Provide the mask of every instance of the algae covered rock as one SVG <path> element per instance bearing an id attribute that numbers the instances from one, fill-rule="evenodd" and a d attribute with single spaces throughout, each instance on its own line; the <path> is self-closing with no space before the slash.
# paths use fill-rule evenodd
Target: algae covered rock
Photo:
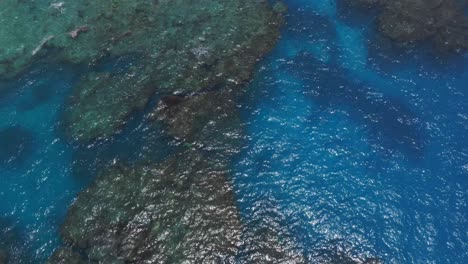
<path id="1" fill-rule="evenodd" d="M 371 6 L 378 6 L 381 10 L 378 20 L 380 30 L 383 34 L 396 41 L 404 43 L 420 41 L 428 39 L 432 41 L 440 50 L 459 50 L 468 48 L 468 19 L 464 13 L 463 7 L 459 1 L 453 0 L 395 0 L 391 1 L 375 0 L 348 0 L 349 2 Z"/>
<path id="2" fill-rule="evenodd" d="M 223 166 L 216 169 L 217 164 L 211 164 L 200 152 L 188 151 L 173 157 L 158 165 L 148 164 L 130 167 L 116 166 L 100 176 L 92 186 L 82 193 L 70 209 L 63 230 L 63 238 L 67 243 L 85 250 L 90 260 L 102 263 L 171 263 L 201 263 L 216 263 L 232 260 L 236 253 L 241 231 L 239 216 L 234 203 L 233 193 L 227 181 Z"/>

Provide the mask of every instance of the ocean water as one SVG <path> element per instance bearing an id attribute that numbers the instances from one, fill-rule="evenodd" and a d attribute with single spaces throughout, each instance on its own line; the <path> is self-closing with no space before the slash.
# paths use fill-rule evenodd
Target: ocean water
<path id="1" fill-rule="evenodd" d="M 401 49 L 376 35 L 373 16 L 338 5 L 333 1 L 307 1 L 289 0 L 288 24 L 276 49 L 260 66 L 252 85 L 244 110 L 244 117 L 248 125 L 248 145 L 235 164 L 234 183 L 243 219 L 253 229 L 269 226 L 275 228 L 298 250 L 304 253 L 309 263 L 317 263 L 331 255 L 347 255 L 357 260 L 378 256 L 385 263 L 466 263 L 468 259 L 467 229 L 468 141 L 465 136 L 468 127 L 466 94 L 468 87 L 468 54 L 454 56 L 437 54 L 429 47 L 419 46 L 409 49 Z"/>
<path id="2" fill-rule="evenodd" d="M 290 12 L 278 46 L 258 66 L 248 93 L 241 104 L 242 116 L 246 124 L 246 146 L 232 164 L 232 181 L 243 223 L 250 229 L 272 228 L 280 235 L 280 239 L 304 255 L 308 263 L 318 263 L 332 255 L 344 255 L 357 260 L 378 256 L 385 263 L 467 263 L 468 256 L 468 140 L 465 136 L 468 130 L 468 54 L 442 54 L 423 44 L 408 48 L 398 47 L 376 33 L 374 15 L 343 6 L 334 1 L 286 0 Z M 136 113 L 124 129 L 110 140 L 82 146 L 63 140 L 60 129 L 60 117 L 71 89 L 89 68 L 42 64 L 34 65 L 16 80 L 0 82 L 0 245 L 9 248 L 13 263 L 42 263 L 60 243 L 59 231 L 68 207 L 79 192 L 91 182 L 98 168 L 118 160 L 128 162 L 150 155 L 163 158 L 171 150 L 163 133 L 149 128 L 143 117 L 146 112 Z M 114 71 L 132 62 L 123 59 L 104 63 L 96 68 L 105 71 Z"/>

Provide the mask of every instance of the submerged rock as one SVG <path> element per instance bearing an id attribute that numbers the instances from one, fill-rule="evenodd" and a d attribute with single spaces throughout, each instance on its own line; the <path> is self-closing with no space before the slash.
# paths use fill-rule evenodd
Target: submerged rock
<path id="1" fill-rule="evenodd" d="M 161 164 L 143 164 L 132 167 L 116 166 L 99 177 L 93 185 L 81 194 L 70 210 L 62 232 L 64 240 L 71 245 L 84 249 L 90 259 L 102 263 L 117 263 L 117 261 L 128 263 L 181 263 L 185 261 L 191 263 L 208 263 L 231 261 L 236 254 L 241 232 L 240 219 L 234 203 L 233 193 L 226 179 L 225 167 L 215 164 L 210 164 L 209 158 L 195 151 L 188 151 L 170 158 Z"/>
<path id="2" fill-rule="evenodd" d="M 458 0 L 396 0 L 392 1 L 376 0 L 347 0 L 354 3 L 380 7 L 381 11 L 379 17 L 379 29 L 383 34 L 396 41 L 406 43 L 420 41 L 428 39 L 434 42 L 439 49 L 446 50 L 468 49 L 468 19 L 464 14 L 463 7 Z"/>

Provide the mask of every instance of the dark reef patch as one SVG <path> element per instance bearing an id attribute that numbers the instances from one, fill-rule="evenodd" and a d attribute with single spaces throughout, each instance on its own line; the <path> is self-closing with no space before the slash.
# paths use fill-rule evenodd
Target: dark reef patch
<path id="1" fill-rule="evenodd" d="M 397 0 L 393 1 L 379 0 L 346 0 L 347 4 L 362 6 L 369 8 L 376 8 L 379 10 L 378 19 L 378 27 L 382 34 L 397 42 L 404 43 L 409 43 L 420 42 L 427 40 L 431 41 L 439 50 L 448 51 L 455 51 L 466 50 L 468 47 L 468 19 L 464 12 L 464 6 L 460 1 L 454 0 Z"/>
<path id="2" fill-rule="evenodd" d="M 160 100 L 160 107 L 163 108 L 169 108 L 177 105 L 183 102 L 185 98 L 183 97 L 185 96 L 175 95 L 165 95 L 167 96 L 162 96 Z"/>
<path id="3" fill-rule="evenodd" d="M 24 164 L 31 153 L 34 149 L 34 133 L 20 126 L 11 126 L 11 127 L 0 129 L 0 167 L 16 167 Z"/>
<path id="4" fill-rule="evenodd" d="M 159 107 L 151 114 L 166 125 L 169 135 L 186 143 L 198 145 L 205 149 L 215 150 L 215 153 L 221 153 L 226 155 L 234 150 L 238 149 L 242 142 L 243 126 L 236 108 L 236 92 L 228 89 L 224 91 L 214 92 L 209 92 L 188 98 L 171 107 L 165 108 Z"/>
<path id="5" fill-rule="evenodd" d="M 8 254 L 6 250 L 0 248 L 0 264 L 6 264 L 8 260 Z"/>

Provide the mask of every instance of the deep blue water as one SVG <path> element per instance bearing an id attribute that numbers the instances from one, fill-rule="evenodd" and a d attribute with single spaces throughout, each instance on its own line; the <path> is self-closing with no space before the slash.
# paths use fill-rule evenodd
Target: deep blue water
<path id="1" fill-rule="evenodd" d="M 448 55 L 435 52 L 429 45 L 401 49 L 375 34 L 374 16 L 338 6 L 332 1 L 288 0 L 289 13 L 282 37 L 274 51 L 259 65 L 242 106 L 243 117 L 247 125 L 247 145 L 233 164 L 233 184 L 244 224 L 253 230 L 266 226 L 273 228 L 312 264 L 333 250 L 356 258 L 379 257 L 386 263 L 466 263 L 468 259 L 468 138 L 468 102 L 466 98 L 468 79 L 468 54 Z M 59 119 L 67 96 L 85 70 L 62 65 L 36 65 L 17 80 L 0 83 L 0 241 L 8 245 L 17 261 L 36 263 L 46 258 L 59 243 L 58 232 L 68 207 L 79 191 L 90 183 L 97 167 L 118 160 L 132 161 L 146 155 L 164 156 L 166 139 L 148 127 L 138 112 L 125 129 L 111 140 L 87 146 L 77 146 L 61 139 Z M 122 61 L 101 65 L 101 71 L 120 68 Z"/>

